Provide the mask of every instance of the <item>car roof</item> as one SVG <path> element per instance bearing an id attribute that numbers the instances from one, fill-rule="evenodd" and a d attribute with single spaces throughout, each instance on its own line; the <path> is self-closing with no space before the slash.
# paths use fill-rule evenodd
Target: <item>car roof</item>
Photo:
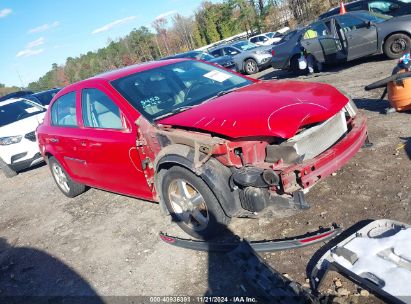
<path id="1" fill-rule="evenodd" d="M 365 10 L 357 10 L 353 11 L 349 11 L 344 14 L 345 15 L 357 15 L 366 13 L 367 14 L 372 15 L 369 11 Z M 317 22 L 322 21 L 324 21 L 333 18 L 337 15 L 339 15 L 340 14 L 335 14 L 330 16 L 329 16 L 313 22 L 311 23 L 310 24 L 310 25 Z"/>
<path id="2" fill-rule="evenodd" d="M 41 91 L 40 91 L 29 95 L 31 96 L 35 96 L 40 95 L 46 93 L 52 92 L 54 91 L 58 91 L 62 89 L 63 88 L 54 88 L 50 89 L 47 90 Z"/>
<path id="3" fill-rule="evenodd" d="M 187 58 L 177 58 L 173 59 L 169 59 L 160 61 L 153 61 L 132 65 L 102 73 L 85 80 L 98 79 L 103 79 L 107 81 L 112 81 L 121 78 L 125 77 L 132 74 L 148 70 L 164 66 L 179 62 L 190 60 L 194 60 Z"/>
<path id="4" fill-rule="evenodd" d="M 77 86 L 84 83 L 88 83 L 94 81 L 102 81 L 110 82 L 136 73 L 141 72 L 160 67 L 169 65 L 175 63 L 192 60 L 196 60 L 189 58 L 178 58 L 174 59 L 169 59 L 156 61 L 152 61 L 133 65 L 105 72 L 83 80 L 77 82 L 69 85 L 64 88 L 57 93 L 53 98 L 50 104 L 52 104 L 55 99 L 60 97 L 74 90 L 76 90 Z"/>

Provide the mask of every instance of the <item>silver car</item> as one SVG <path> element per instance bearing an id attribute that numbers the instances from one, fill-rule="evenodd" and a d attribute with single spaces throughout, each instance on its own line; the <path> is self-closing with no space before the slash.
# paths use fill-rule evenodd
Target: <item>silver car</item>
<path id="1" fill-rule="evenodd" d="M 237 70 L 243 73 L 248 74 L 252 74 L 256 73 L 261 70 L 270 66 L 271 54 L 271 46 L 258 46 L 246 40 L 242 40 L 230 44 L 226 44 L 209 50 L 209 53 L 216 57 L 225 56 L 231 56 L 236 64 Z"/>
<path id="2" fill-rule="evenodd" d="M 272 58 L 271 63 L 274 69 L 290 69 L 294 71 L 298 71 L 298 61 L 304 49 L 313 56 L 316 63 L 331 63 L 339 61 L 350 61 L 361 57 L 365 57 L 371 55 L 384 53 L 389 59 L 396 59 L 401 57 L 405 53 L 410 52 L 411 42 L 411 15 L 391 18 L 390 16 L 373 13 L 366 11 L 353 11 L 345 14 L 332 16 L 313 23 L 307 27 L 288 33 L 279 43 L 272 47 Z"/>

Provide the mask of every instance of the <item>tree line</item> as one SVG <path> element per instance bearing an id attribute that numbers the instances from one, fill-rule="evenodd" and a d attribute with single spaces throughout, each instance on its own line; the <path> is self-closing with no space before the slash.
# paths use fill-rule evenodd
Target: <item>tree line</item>
<path id="1" fill-rule="evenodd" d="M 174 14 L 170 19 L 162 18 L 155 19 L 151 25 L 154 31 L 144 26 L 132 30 L 127 36 L 114 40 L 108 41 L 107 46 L 100 49 L 83 54 L 77 57 L 68 57 L 63 65 L 53 64 L 50 70 L 36 81 L 30 83 L 27 88 L 34 91 L 39 91 L 55 87 L 63 87 L 67 85 L 87 78 L 102 72 L 142 62 L 154 60 L 170 55 L 198 48 L 245 31 L 250 34 L 257 32 L 273 31 L 285 26 L 295 27 L 295 26 L 315 19 L 321 13 L 334 6 L 338 5 L 339 0 L 224 0 L 220 3 L 212 3 L 206 0 L 199 6 L 192 16 L 186 17 L 178 13 Z M 11 88 L 0 87 L 0 96 Z"/>

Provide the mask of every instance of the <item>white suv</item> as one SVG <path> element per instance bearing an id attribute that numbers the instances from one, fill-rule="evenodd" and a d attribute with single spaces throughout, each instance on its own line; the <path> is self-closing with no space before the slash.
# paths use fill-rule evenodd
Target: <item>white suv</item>
<path id="1" fill-rule="evenodd" d="M 46 110 L 46 108 L 24 98 L 17 98 L 0 102 L 0 168 L 7 177 L 12 177 L 16 175 L 18 171 L 23 170 L 43 161 L 37 141 L 35 132 L 38 125 L 43 121 Z"/>

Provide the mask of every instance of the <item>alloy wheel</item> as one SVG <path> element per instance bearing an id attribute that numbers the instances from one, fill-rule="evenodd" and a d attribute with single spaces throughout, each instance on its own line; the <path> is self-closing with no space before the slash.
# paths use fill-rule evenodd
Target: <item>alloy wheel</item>
<path id="1" fill-rule="evenodd" d="M 168 196 L 173 212 L 177 219 L 190 228 L 198 231 L 206 228 L 209 222 L 209 214 L 207 206 L 203 197 L 199 191 L 186 181 L 182 179 L 175 179 L 170 183 L 168 191 Z"/>
<path id="2" fill-rule="evenodd" d="M 66 174 L 65 174 L 60 166 L 56 164 L 53 164 L 52 169 L 53 167 L 53 174 L 57 183 L 64 192 L 68 193 L 70 190 L 70 188 L 68 184 L 68 180 Z"/>

